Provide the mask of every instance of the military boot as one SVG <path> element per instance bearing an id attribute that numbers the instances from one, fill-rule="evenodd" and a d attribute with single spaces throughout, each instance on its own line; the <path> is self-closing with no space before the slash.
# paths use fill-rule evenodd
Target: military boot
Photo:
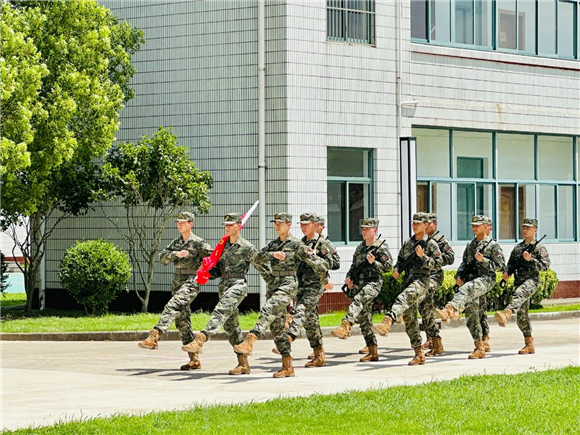
<path id="1" fill-rule="evenodd" d="M 382 336 L 387 336 L 390 328 L 393 323 L 393 319 L 390 316 L 386 315 L 382 320 L 380 324 L 372 326 L 372 331 Z"/>
<path id="2" fill-rule="evenodd" d="M 444 354 L 444 350 L 441 337 L 431 337 L 432 346 L 430 351 L 426 354 L 426 356 L 433 357 Z"/>
<path id="3" fill-rule="evenodd" d="M 473 353 L 468 356 L 469 359 L 480 359 L 485 358 L 485 351 L 483 341 L 476 341 L 474 342 L 475 346 L 475 348 L 473 352 Z"/>
<path id="4" fill-rule="evenodd" d="M 424 354 L 422 346 L 418 346 L 420 347 L 414 348 L 415 353 L 415 357 L 407 364 L 412 366 L 415 365 L 424 365 L 425 363 L 425 354 Z"/>
<path id="5" fill-rule="evenodd" d="M 310 360 L 316 359 L 315 358 L 315 353 L 313 352 L 310 354 L 309 354 L 307 358 Z"/>
<path id="6" fill-rule="evenodd" d="M 368 346 L 365 346 L 365 347 L 359 350 L 358 353 L 361 354 L 365 355 L 369 353 L 369 349 Z"/>
<path id="7" fill-rule="evenodd" d="M 500 327 L 506 327 L 509 318 L 513 313 L 511 309 L 507 308 L 506 308 L 502 311 L 504 312 L 496 311 L 494 317 L 495 319 L 498 323 Z"/>
<path id="8" fill-rule="evenodd" d="M 521 349 L 518 353 L 521 354 L 534 354 L 535 352 L 534 341 L 533 337 L 524 337 L 525 341 L 525 347 Z"/>
<path id="9" fill-rule="evenodd" d="M 277 372 L 273 374 L 273 377 L 276 378 L 295 377 L 295 373 L 292 364 L 292 358 L 293 357 L 290 356 L 286 357 L 282 357 L 282 368 Z"/>
<path id="10" fill-rule="evenodd" d="M 188 353 L 190 360 L 189 362 L 185 364 L 180 367 L 181 370 L 190 370 L 201 369 L 201 363 L 197 356 L 197 354 L 193 353 Z"/>
<path id="11" fill-rule="evenodd" d="M 372 346 L 368 346 L 368 354 L 361 358 L 360 357 L 360 362 L 368 362 L 379 361 L 378 350 L 378 346 L 376 345 L 370 345 Z"/>
<path id="12" fill-rule="evenodd" d="M 246 336 L 243 342 L 239 344 L 234 346 L 234 351 L 239 354 L 247 355 L 251 355 L 252 354 L 253 346 L 254 342 L 257 340 L 257 336 L 253 333 L 249 332 Z"/>
<path id="13" fill-rule="evenodd" d="M 203 344 L 207 341 L 207 336 L 203 332 L 199 332 L 196 336 L 194 340 L 188 344 L 182 346 L 181 349 L 186 352 L 189 352 L 197 354 L 201 354 L 202 352 L 202 348 Z"/>
<path id="14" fill-rule="evenodd" d="M 435 313 L 438 318 L 446 322 L 450 320 L 458 320 L 462 317 L 460 311 L 456 310 L 451 304 L 446 304 L 443 310 L 437 309 L 436 308 Z"/>
<path id="15" fill-rule="evenodd" d="M 484 349 L 486 353 L 491 351 L 490 343 L 489 338 L 490 338 L 489 335 L 486 335 L 482 337 L 482 338 L 484 345 Z"/>
<path id="16" fill-rule="evenodd" d="M 237 354 L 238 364 L 235 368 L 229 371 L 229 375 L 235 375 L 250 374 L 251 371 L 250 368 L 247 355 Z"/>
<path id="17" fill-rule="evenodd" d="M 275 347 L 273 348 L 272 349 L 272 353 L 279 355 L 280 355 L 280 353 L 276 347 Z"/>
<path id="18" fill-rule="evenodd" d="M 153 350 L 158 348 L 158 341 L 161 335 L 160 331 L 154 328 L 149 333 L 148 337 L 144 340 L 138 343 L 138 347 L 146 349 L 152 349 Z"/>
<path id="19" fill-rule="evenodd" d="M 423 345 L 422 346 L 424 350 L 427 349 L 432 349 L 432 339 L 431 337 L 427 335 L 427 339 Z"/>
<path id="20" fill-rule="evenodd" d="M 331 332 L 332 335 L 341 339 L 345 339 L 349 337 L 350 335 L 352 324 L 346 320 L 342 320 L 342 322 L 340 326 L 336 329 Z"/>
<path id="21" fill-rule="evenodd" d="M 315 348 L 314 351 L 314 358 L 313 360 L 306 363 L 305 366 L 306 368 L 315 367 L 322 367 L 326 365 L 324 348 L 320 347 L 321 348 Z"/>

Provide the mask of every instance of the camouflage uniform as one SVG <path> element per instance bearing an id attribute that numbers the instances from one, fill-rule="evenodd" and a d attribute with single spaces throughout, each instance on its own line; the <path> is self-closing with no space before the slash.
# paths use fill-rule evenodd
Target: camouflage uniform
<path id="1" fill-rule="evenodd" d="M 356 285 L 352 290 L 354 294 L 352 301 L 348 308 L 347 314 L 343 320 L 347 321 L 352 325 L 357 322 L 359 323 L 361 332 L 365 340 L 366 346 L 372 346 L 377 344 L 376 336 L 372 330 L 372 310 L 373 302 L 381 291 L 383 280 L 382 274 L 389 271 L 392 267 L 392 257 L 385 242 L 374 252 L 375 260 L 372 264 L 368 263 L 366 257 L 371 246 L 378 247 L 383 241 L 376 239 L 372 245 L 367 246 L 364 241 L 358 245 L 353 256 L 352 264 L 347 275 Z M 354 270 L 362 263 L 367 263 L 358 276 L 353 276 Z"/>
<path id="2" fill-rule="evenodd" d="M 532 259 L 527 262 L 523 257 L 524 248 L 527 246 L 523 241 L 515 246 L 511 254 L 508 262 L 507 271 L 508 275 L 514 274 L 514 285 L 516 289 L 507 308 L 517 313 L 517 325 L 525 337 L 532 337 L 532 330 L 528 314 L 531 296 L 537 291 L 540 284 L 539 272 L 548 270 L 551 263 L 546 247 L 539 242 L 532 253 L 531 251 Z"/>
<path id="3" fill-rule="evenodd" d="M 327 279 L 327 270 L 336 270 L 340 268 L 340 259 L 336 250 L 330 241 L 322 236 L 318 235 L 309 241 L 304 236 L 301 241 L 307 246 L 313 249 L 316 245 L 316 251 L 312 254 L 317 257 L 317 262 L 313 264 L 303 262 L 298 266 L 297 275 L 299 289 L 297 295 L 297 299 L 294 309 L 294 314 L 292 322 L 288 331 L 289 335 L 294 338 L 300 334 L 300 329 L 303 325 L 311 347 L 314 349 L 323 347 L 322 333 L 319 322 L 318 311 L 319 300 L 324 292 L 323 284 Z"/>
<path id="4" fill-rule="evenodd" d="M 437 268 L 441 271 L 441 266 L 443 259 L 437 243 L 425 234 L 421 240 L 426 241 L 426 246 L 422 257 L 417 256 L 415 250 L 417 241 L 414 235 L 405 241 L 398 255 L 397 263 L 394 268 L 399 273 L 404 271 L 399 269 L 404 261 L 412 256 L 416 258 L 416 262 L 410 266 L 405 271 L 405 278 L 402 286 L 403 290 L 396 299 L 390 311 L 387 315 L 391 317 L 394 323 L 402 313 L 406 328 L 406 332 L 414 349 L 422 346 L 422 341 L 417 316 L 418 304 L 423 301 L 430 287 L 430 274 L 432 269 Z"/>
<path id="5" fill-rule="evenodd" d="M 461 312 L 465 309 L 465 313 L 467 322 L 467 326 L 475 342 L 476 341 L 481 341 L 483 335 L 480 320 L 481 322 L 479 299 L 493 288 L 496 282 L 495 271 L 503 271 L 505 267 L 505 261 L 502 249 L 499 244 L 488 236 L 485 236 L 480 243 L 476 238 L 469 242 L 463 255 L 463 259 L 455 277 L 461 276 L 471 261 L 475 261 L 475 267 L 469 275 L 463 279 L 464 283 L 459 289 L 450 304 L 457 310 Z M 487 245 L 482 253 L 485 259 L 481 262 L 474 259 L 476 253 L 480 251 L 481 247 Z"/>
<path id="6" fill-rule="evenodd" d="M 435 320 L 434 311 L 434 305 L 433 298 L 436 291 L 442 286 L 444 278 L 444 273 L 442 266 L 450 265 L 454 263 L 455 254 L 448 241 L 445 236 L 437 232 L 430 237 L 438 246 L 441 256 L 441 265 L 435 264 L 430 273 L 429 286 L 427 293 L 422 302 L 419 303 L 419 309 L 426 334 L 430 337 L 439 337 L 439 328 Z"/>
<path id="7" fill-rule="evenodd" d="M 212 254 L 211 246 L 201 238 L 191 233 L 190 237 L 184 242 L 181 236 L 172 241 L 160 254 L 160 262 L 164 265 L 174 263 L 175 271 L 172 286 L 172 297 L 165 306 L 155 329 L 163 333 L 167 331 L 171 324 L 175 321 L 176 326 L 180 333 L 181 340 L 184 345 L 190 343 L 195 338 L 191 326 L 191 314 L 190 305 L 199 292 L 199 284 L 194 280 L 197 270 L 201 264 L 203 258 Z M 188 250 L 190 255 L 185 258 L 176 257 L 176 253 L 182 250 Z"/>

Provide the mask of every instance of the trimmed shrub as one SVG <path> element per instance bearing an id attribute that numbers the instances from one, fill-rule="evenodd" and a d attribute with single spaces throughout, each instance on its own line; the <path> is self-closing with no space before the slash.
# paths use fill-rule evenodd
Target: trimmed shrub
<path id="1" fill-rule="evenodd" d="M 70 248 L 66 252 L 61 260 L 59 274 L 61 283 L 66 290 L 79 304 L 83 305 L 87 314 L 105 314 L 110 303 L 120 291 L 124 290 L 128 291 L 128 285 L 131 274 L 131 267 L 127 254 L 121 251 L 112 243 L 100 239 L 88 241 L 78 241 Z"/>

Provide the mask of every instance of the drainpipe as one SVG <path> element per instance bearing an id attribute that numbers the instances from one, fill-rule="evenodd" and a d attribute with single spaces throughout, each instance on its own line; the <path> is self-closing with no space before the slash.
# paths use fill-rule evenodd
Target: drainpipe
<path id="1" fill-rule="evenodd" d="M 266 185 L 265 130 L 265 0 L 258 0 L 258 198 L 260 202 L 258 207 L 259 215 L 259 246 L 260 248 L 266 245 Z M 263 279 L 259 279 L 260 308 L 263 307 L 266 301 L 266 285 Z"/>

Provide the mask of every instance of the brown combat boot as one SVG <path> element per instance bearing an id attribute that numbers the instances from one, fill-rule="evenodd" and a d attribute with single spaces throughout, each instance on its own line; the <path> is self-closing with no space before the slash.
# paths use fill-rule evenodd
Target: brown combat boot
<path id="1" fill-rule="evenodd" d="M 521 349 L 518 353 L 521 354 L 534 354 L 535 352 L 534 341 L 533 337 L 524 337 L 525 341 L 525 347 Z"/>
<path id="2" fill-rule="evenodd" d="M 197 354 L 201 354 L 202 352 L 202 348 L 203 344 L 207 341 L 207 337 L 203 332 L 199 332 L 201 333 L 198 333 L 193 341 L 187 344 L 182 346 L 181 348 L 183 351 L 192 353 Z"/>
<path id="3" fill-rule="evenodd" d="M 138 347 L 146 349 L 152 349 L 153 350 L 158 348 L 158 341 L 160 337 L 161 333 L 157 329 L 153 328 L 149 333 L 148 337 L 144 340 L 138 343 Z"/>
<path id="4" fill-rule="evenodd" d="M 502 311 L 504 312 L 496 311 L 494 317 L 495 319 L 498 323 L 500 327 L 506 327 L 508 322 L 509 317 L 513 314 L 512 310 L 507 308 L 506 308 Z"/>
<path id="5" fill-rule="evenodd" d="M 361 354 L 365 355 L 369 353 L 369 349 L 366 345 L 365 347 L 359 350 L 358 353 Z"/>
<path id="6" fill-rule="evenodd" d="M 427 340 L 425 342 L 422 346 L 423 349 L 432 349 L 432 339 L 431 337 L 427 335 Z"/>
<path id="7" fill-rule="evenodd" d="M 310 354 L 309 354 L 307 358 L 310 360 L 316 359 L 315 358 L 315 353 L 313 352 Z"/>
<path id="8" fill-rule="evenodd" d="M 372 346 L 368 346 L 368 354 L 361 358 L 360 357 L 360 362 L 366 362 L 379 361 L 378 350 L 378 346 L 376 345 L 370 345 Z"/>
<path id="9" fill-rule="evenodd" d="M 229 371 L 229 375 L 237 375 L 250 374 L 251 371 L 250 368 L 247 355 L 245 355 L 237 354 L 238 364 L 235 368 Z"/>
<path id="10" fill-rule="evenodd" d="M 245 337 L 245 338 L 243 342 L 239 344 L 234 346 L 234 349 L 235 353 L 245 355 L 250 355 L 252 354 L 253 346 L 254 342 L 257 340 L 257 336 L 254 334 L 250 332 Z"/>
<path id="11" fill-rule="evenodd" d="M 443 321 L 447 322 L 451 320 L 458 320 L 462 317 L 460 311 L 456 310 L 451 304 L 446 304 L 444 308 L 442 310 L 438 309 L 435 310 L 435 313 L 436 317 L 437 317 Z"/>
<path id="12" fill-rule="evenodd" d="M 341 339 L 345 339 L 349 337 L 350 336 L 351 328 L 352 327 L 351 323 L 346 320 L 342 320 L 342 322 L 340 326 L 336 329 L 331 332 L 332 335 Z"/>
<path id="13" fill-rule="evenodd" d="M 382 336 L 387 336 L 390 328 L 393 323 L 393 319 L 390 316 L 386 315 L 382 320 L 380 324 L 372 326 L 372 331 Z"/>
<path id="14" fill-rule="evenodd" d="M 482 337 L 482 338 L 484 346 L 484 349 L 486 353 L 491 351 L 490 343 L 488 334 Z"/>
<path id="15" fill-rule="evenodd" d="M 485 358 L 485 351 L 483 341 L 475 341 L 474 344 L 475 344 L 475 348 L 473 352 L 473 353 L 468 356 L 469 359 L 478 359 Z"/>
<path id="16" fill-rule="evenodd" d="M 290 356 L 288 357 L 282 357 L 282 368 L 277 372 L 273 374 L 273 377 L 276 378 L 295 377 L 295 373 L 292 364 L 292 357 Z"/>
<path id="17" fill-rule="evenodd" d="M 444 354 L 444 350 L 441 337 L 431 337 L 432 347 L 430 351 L 426 354 L 426 356 L 433 357 L 437 356 L 442 355 Z"/>
<path id="18" fill-rule="evenodd" d="M 420 347 L 414 348 L 415 353 L 415 357 L 407 364 L 412 366 L 415 365 L 424 365 L 425 363 L 425 354 L 424 354 L 422 346 L 418 346 Z"/>
<path id="19" fill-rule="evenodd" d="M 188 353 L 190 360 L 187 364 L 182 365 L 180 368 L 182 370 L 190 370 L 201 369 L 201 363 L 197 356 L 197 354 L 193 353 Z"/>
<path id="20" fill-rule="evenodd" d="M 315 348 L 314 351 L 314 358 L 313 360 L 306 363 L 305 366 L 306 368 L 315 367 L 322 367 L 326 365 L 324 349 L 322 347 L 320 348 Z"/>

